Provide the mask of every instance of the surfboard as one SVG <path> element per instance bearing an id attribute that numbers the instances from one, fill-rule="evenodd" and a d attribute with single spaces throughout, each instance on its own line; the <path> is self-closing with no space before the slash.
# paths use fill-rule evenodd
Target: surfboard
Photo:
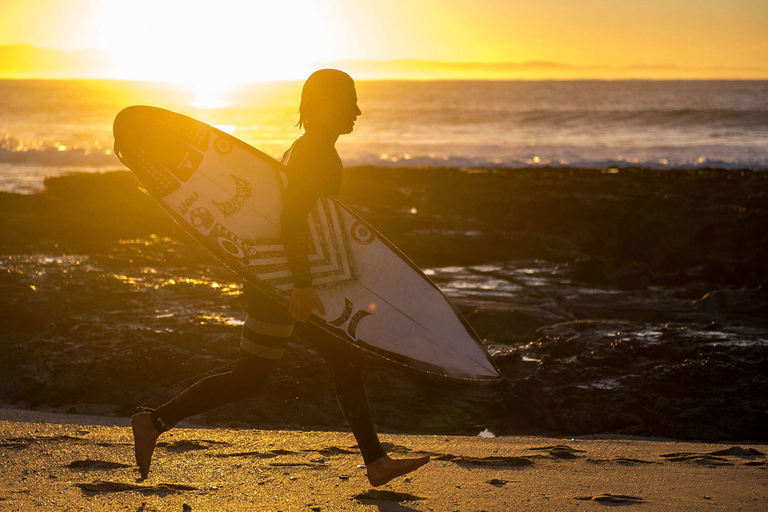
<path id="1" fill-rule="evenodd" d="M 288 177 L 284 165 L 231 135 L 191 117 L 151 106 L 131 106 L 117 114 L 113 127 L 116 155 L 136 176 L 146 190 L 172 218 L 208 250 L 243 279 L 287 307 L 293 284 L 281 236 L 280 219 Z M 398 363 L 427 372 L 463 379 L 484 380 L 500 378 L 499 372 L 476 333 L 452 303 L 421 270 L 362 218 L 334 198 L 321 197 L 308 216 L 310 270 L 313 284 L 326 312 L 313 314 L 309 321 L 348 343 Z"/>

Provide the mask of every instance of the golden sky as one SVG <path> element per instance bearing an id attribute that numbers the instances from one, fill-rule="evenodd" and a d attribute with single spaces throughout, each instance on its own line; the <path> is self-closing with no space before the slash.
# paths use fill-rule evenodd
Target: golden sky
<path id="1" fill-rule="evenodd" d="M 0 51 L 0 75 L 33 76 L 37 69 L 56 68 L 48 74 L 223 83 L 265 79 L 301 79 L 318 66 L 341 62 L 364 76 L 390 76 L 513 77 L 536 78 L 565 77 L 768 77 L 768 0 L 278 0 L 0 0 L 0 45 L 30 45 L 42 49 L 67 51 L 47 54 Z M 370 63 L 360 61 L 434 61 L 465 64 L 461 66 L 423 62 Z M 493 67 L 488 63 L 511 63 Z"/>

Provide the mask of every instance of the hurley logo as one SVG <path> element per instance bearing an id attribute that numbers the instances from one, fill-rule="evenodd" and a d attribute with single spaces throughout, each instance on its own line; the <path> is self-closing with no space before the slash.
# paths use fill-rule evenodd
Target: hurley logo
<path id="1" fill-rule="evenodd" d="M 354 340 L 357 340 L 356 329 L 361 320 L 372 314 L 372 312 L 361 309 L 353 314 L 354 306 L 352 302 L 345 297 L 345 308 L 339 317 L 332 321 L 327 322 L 335 327 L 342 328 L 347 323 L 346 333 Z"/>

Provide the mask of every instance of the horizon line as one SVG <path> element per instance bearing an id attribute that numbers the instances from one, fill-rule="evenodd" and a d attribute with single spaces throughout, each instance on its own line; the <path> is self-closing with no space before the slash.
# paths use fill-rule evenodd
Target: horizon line
<path id="1" fill-rule="evenodd" d="M 479 80 L 484 81 L 507 80 L 768 80 L 768 67 L 752 66 L 711 66 L 685 67 L 668 63 L 652 64 L 606 65 L 593 64 L 581 65 L 555 61 L 535 60 L 517 62 L 455 61 L 401 58 L 397 59 L 373 59 L 356 58 L 313 62 L 315 68 L 334 67 L 344 69 L 359 80 Z M 39 47 L 29 44 L 0 44 L 0 56 L 5 53 L 5 66 L 0 65 L 0 79 L 65 79 L 176 82 L 185 81 L 165 78 L 134 78 L 109 68 L 109 51 L 102 49 L 82 49 L 66 50 Z M 245 78 L 239 83 L 255 83 L 269 81 L 293 81 L 301 78 L 278 77 L 264 79 Z"/>

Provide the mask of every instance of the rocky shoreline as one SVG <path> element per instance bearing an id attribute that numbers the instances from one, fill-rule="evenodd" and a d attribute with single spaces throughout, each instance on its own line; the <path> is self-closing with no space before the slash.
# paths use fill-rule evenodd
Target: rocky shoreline
<path id="1" fill-rule="evenodd" d="M 372 357 L 369 387 L 377 421 L 384 431 L 471 434 L 487 428 L 498 434 L 531 433 L 656 435 L 682 439 L 766 439 L 768 428 L 768 230 L 768 174 L 749 170 L 549 169 L 489 170 L 374 168 L 349 168 L 340 199 L 367 219 L 431 275 L 454 300 L 490 348 L 505 378 L 499 383 L 460 382 L 415 372 Z M 9 405 L 85 413 L 130 414 L 133 408 L 174 383 L 227 362 L 235 355 L 244 306 L 238 279 L 201 249 L 141 192 L 129 171 L 100 174 L 81 174 L 47 180 L 45 191 L 35 195 L 0 194 L 0 281 L 3 291 L 0 312 L 0 401 Z M 260 399 L 246 406 L 229 406 L 194 419 L 198 423 L 265 428 L 345 429 L 334 399 L 330 371 L 310 349 L 289 350 L 276 377 Z"/>

